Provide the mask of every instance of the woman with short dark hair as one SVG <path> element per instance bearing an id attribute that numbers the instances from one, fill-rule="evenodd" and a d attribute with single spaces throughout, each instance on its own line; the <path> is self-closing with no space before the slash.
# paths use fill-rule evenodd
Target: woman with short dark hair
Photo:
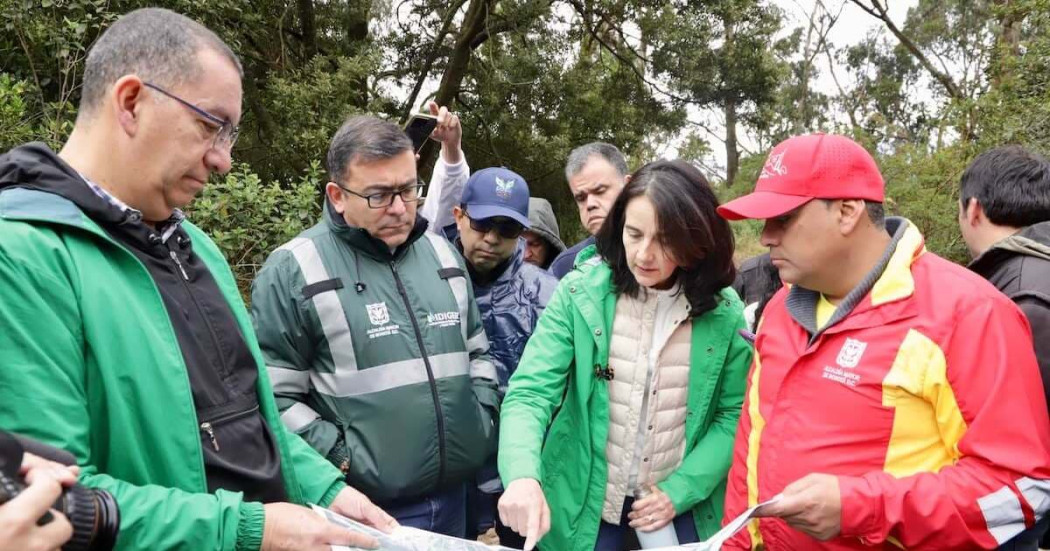
<path id="1" fill-rule="evenodd" d="M 635 173 L 614 204 L 592 247 L 581 252 L 575 269 L 562 280 L 523 354 L 502 407 L 499 469 L 507 489 L 499 505 L 502 522 L 527 538 L 526 550 L 543 535 L 542 549 L 561 551 L 618 551 L 630 527 L 643 542 L 666 536 L 683 544 L 709 538 L 720 526 L 725 485 L 751 356 L 751 346 L 737 333 L 745 327 L 740 300 L 729 287 L 735 277 L 732 234 L 727 223 L 716 214 L 717 199 L 701 172 L 684 161 L 662 161 L 648 164 Z"/>

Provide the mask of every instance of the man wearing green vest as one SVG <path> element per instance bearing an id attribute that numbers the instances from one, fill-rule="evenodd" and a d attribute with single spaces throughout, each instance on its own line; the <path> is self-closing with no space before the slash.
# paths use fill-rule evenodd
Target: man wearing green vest
<path id="1" fill-rule="evenodd" d="M 327 160 L 328 177 L 322 221 L 272 253 L 253 284 L 252 305 L 254 320 L 284 423 L 345 472 L 348 481 L 405 525 L 457 537 L 466 536 L 466 485 L 495 450 L 495 420 L 499 415 L 496 370 L 488 356 L 489 346 L 464 260 L 445 238 L 427 230 L 428 220 L 416 214 L 420 192 L 411 140 L 395 124 L 364 115 L 348 119 L 332 139 Z M 443 142 L 442 167 L 451 190 L 465 172 Z"/>
<path id="2" fill-rule="evenodd" d="M 347 487 L 340 472 L 281 424 L 261 353 L 230 269 L 215 244 L 180 213 L 213 174 L 228 172 L 241 112 L 241 66 L 236 56 L 218 37 L 198 23 L 167 10 L 145 9 L 122 16 L 101 36 L 88 53 L 78 119 L 69 139 L 58 155 L 40 142 L 17 147 L 0 158 L 0 425 L 73 452 L 80 466 L 80 483 L 110 492 L 121 511 L 117 549 L 163 549 L 235 551 L 328 550 L 332 544 L 376 547 L 376 540 L 327 524 L 303 505 L 314 502 L 387 531 L 397 524 L 359 492 Z"/>

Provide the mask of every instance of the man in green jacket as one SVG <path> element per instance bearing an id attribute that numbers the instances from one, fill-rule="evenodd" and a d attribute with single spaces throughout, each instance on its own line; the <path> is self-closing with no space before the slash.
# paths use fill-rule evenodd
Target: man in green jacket
<path id="1" fill-rule="evenodd" d="M 314 502 L 388 531 L 396 523 L 360 493 L 346 486 L 340 473 L 280 422 L 262 357 L 232 274 L 216 245 L 180 213 L 213 174 L 228 172 L 241 111 L 241 66 L 236 56 L 209 29 L 167 10 L 145 9 L 122 16 L 96 41 L 87 58 L 79 115 L 72 134 L 58 155 L 42 144 L 19 146 L 0 159 L 0 427 L 43 440 L 74 453 L 80 466 L 80 483 L 112 493 L 120 510 L 119 550 L 328 550 L 331 543 L 375 547 L 376 540 L 329 525 L 303 506 Z"/>
<path id="2" fill-rule="evenodd" d="M 411 141 L 397 125 L 369 116 L 351 117 L 333 137 L 327 160 L 328 175 L 322 221 L 272 253 L 253 284 L 252 305 L 254 320 L 284 423 L 345 472 L 348 481 L 406 525 L 458 537 L 466 535 L 466 483 L 494 451 L 498 399 L 495 369 L 487 354 L 489 346 L 463 259 L 445 238 L 427 231 L 428 220 L 416 214 L 420 188 Z"/>

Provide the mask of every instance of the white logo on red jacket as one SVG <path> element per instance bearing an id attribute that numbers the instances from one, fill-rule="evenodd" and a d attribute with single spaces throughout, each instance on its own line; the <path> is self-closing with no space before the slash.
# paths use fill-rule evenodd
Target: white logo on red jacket
<path id="1" fill-rule="evenodd" d="M 846 368 L 855 368 L 859 363 L 868 344 L 856 339 L 847 338 L 844 344 L 840 350 L 837 357 L 836 362 L 839 366 Z"/>

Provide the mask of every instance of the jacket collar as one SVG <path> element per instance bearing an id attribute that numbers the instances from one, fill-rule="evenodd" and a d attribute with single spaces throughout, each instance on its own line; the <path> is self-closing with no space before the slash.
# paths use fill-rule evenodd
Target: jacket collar
<path id="1" fill-rule="evenodd" d="M 891 217 L 886 220 L 886 227 L 892 238 L 882 257 L 857 286 L 843 299 L 826 325 L 820 329 L 816 329 L 816 306 L 820 296 L 818 292 L 796 286 L 791 287 L 785 305 L 791 317 L 811 335 L 811 343 L 823 332 L 833 332 L 886 320 L 880 316 L 871 317 L 865 314 L 879 307 L 904 300 L 912 296 L 915 290 L 915 282 L 912 273 L 912 265 L 926 250 L 923 237 L 916 227 L 904 218 Z M 911 315 L 902 310 L 898 315 Z"/>
<path id="2" fill-rule="evenodd" d="M 143 223 L 140 212 L 127 206 L 107 192 L 85 178 L 43 143 L 30 143 L 13 149 L 0 157 L 0 190 L 4 198 L 0 214 L 6 218 L 38 221 L 72 226 L 108 237 L 101 228 L 119 233 L 141 250 L 150 251 L 156 246 L 155 239 L 159 236 L 161 244 L 177 233 L 181 242 L 188 238 L 180 227 L 186 217 L 177 209 L 168 220 L 157 225 L 156 231 Z"/>
<path id="3" fill-rule="evenodd" d="M 323 218 L 325 224 L 333 234 L 346 243 L 357 252 L 381 262 L 390 262 L 400 259 L 415 241 L 422 237 L 427 228 L 428 223 L 426 219 L 417 214 L 415 223 L 406 241 L 393 251 L 382 241 L 373 237 L 365 230 L 358 227 L 350 226 L 326 198 L 324 203 Z"/>
<path id="4" fill-rule="evenodd" d="M 998 242 L 971 262 L 967 267 L 973 271 L 986 277 L 995 272 L 1004 261 L 1015 256 L 1028 256 L 1050 261 L 1050 221 L 1027 226 L 1016 233 Z"/>

